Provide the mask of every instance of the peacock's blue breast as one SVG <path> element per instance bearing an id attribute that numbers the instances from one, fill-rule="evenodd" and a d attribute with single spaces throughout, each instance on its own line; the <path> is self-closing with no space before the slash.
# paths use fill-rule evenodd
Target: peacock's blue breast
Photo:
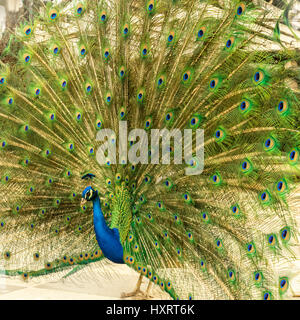
<path id="1" fill-rule="evenodd" d="M 95 224 L 95 228 L 96 238 L 99 245 L 105 257 L 111 261 L 117 263 L 122 264 L 124 263 L 123 256 L 123 248 L 120 242 L 120 238 L 119 231 L 117 228 L 112 229 L 108 229 L 105 233 L 101 233 L 97 232 L 97 224 Z"/>

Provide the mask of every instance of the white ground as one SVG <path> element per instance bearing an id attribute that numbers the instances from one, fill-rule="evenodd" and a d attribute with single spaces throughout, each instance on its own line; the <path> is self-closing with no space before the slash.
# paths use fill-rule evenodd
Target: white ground
<path id="1" fill-rule="evenodd" d="M 55 300 L 115 300 L 120 299 L 121 292 L 130 292 L 134 290 L 139 275 L 127 266 L 125 265 L 108 264 L 104 266 L 102 265 L 97 267 L 97 262 L 63 280 L 62 277 L 66 272 L 58 274 L 46 277 L 31 279 L 25 282 L 21 277 L 8 277 L 0 274 L 0 300 Z M 168 295 L 158 288 L 152 288 L 151 293 L 153 299 L 171 299 Z M 148 284 L 148 279 L 144 278 L 141 288 L 144 292 Z M 110 270 L 106 273 L 100 270 L 100 268 Z"/>

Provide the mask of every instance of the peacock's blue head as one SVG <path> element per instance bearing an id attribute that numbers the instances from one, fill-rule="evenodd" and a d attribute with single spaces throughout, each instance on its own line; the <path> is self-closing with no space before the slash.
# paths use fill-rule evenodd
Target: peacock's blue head
<path id="1" fill-rule="evenodd" d="M 98 193 L 98 191 L 93 189 L 91 186 L 87 186 L 89 187 L 86 187 L 82 193 L 82 197 L 81 204 L 83 204 L 87 201 L 91 201 L 97 197 Z"/>

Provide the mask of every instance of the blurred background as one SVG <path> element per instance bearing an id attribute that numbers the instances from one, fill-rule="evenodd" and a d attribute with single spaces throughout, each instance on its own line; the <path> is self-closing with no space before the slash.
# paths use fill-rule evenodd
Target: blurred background
<path id="1" fill-rule="evenodd" d="M 0 56 L 2 56 L 3 51 L 9 43 L 11 32 L 13 32 L 16 26 L 25 20 L 26 21 L 31 20 L 34 14 L 40 10 L 44 3 L 50 1 L 54 3 L 67 2 L 72 2 L 72 0 L 0 0 Z M 289 19 L 292 26 L 300 39 L 300 0 L 295 0 L 289 12 Z M 283 0 L 255 0 L 253 1 L 264 1 L 269 4 L 279 7 L 282 5 Z M 293 38 L 289 38 L 284 42 L 288 44 L 292 47 L 300 48 L 299 41 L 296 43 Z M 281 26 L 281 30 L 290 34 L 291 33 L 286 26 Z M 6 58 L 2 59 L 2 61 L 5 62 Z M 221 2 L 224 0 L 218 0 Z"/>
<path id="2" fill-rule="evenodd" d="M 35 10 L 38 10 L 42 6 L 42 2 L 39 0 L 0 0 L 0 38 L 4 37 L 9 29 L 13 30 L 18 23 L 23 19 L 27 20 L 31 18 Z M 295 0 L 293 5 L 289 13 L 289 17 L 292 25 L 294 29 L 300 31 L 300 0 Z M 271 3 L 276 6 L 277 4 L 280 5 L 281 0 L 264 0 L 269 4 Z M 50 1 L 54 3 L 65 2 L 69 2 L 72 0 L 45 0 L 44 3 Z"/>

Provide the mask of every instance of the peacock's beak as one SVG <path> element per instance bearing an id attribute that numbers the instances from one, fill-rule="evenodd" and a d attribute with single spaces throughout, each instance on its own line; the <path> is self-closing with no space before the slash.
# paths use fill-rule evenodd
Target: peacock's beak
<path id="1" fill-rule="evenodd" d="M 81 206 L 82 206 L 88 201 L 86 199 L 82 198 L 81 201 Z"/>

